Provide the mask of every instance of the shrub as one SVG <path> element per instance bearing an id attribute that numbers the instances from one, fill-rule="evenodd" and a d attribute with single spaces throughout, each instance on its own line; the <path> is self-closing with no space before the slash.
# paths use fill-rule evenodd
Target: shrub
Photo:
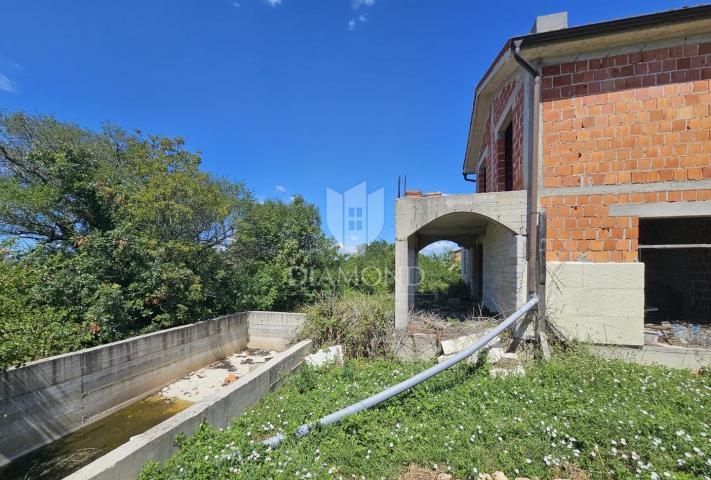
<path id="1" fill-rule="evenodd" d="M 452 295 L 450 289 L 453 285 L 457 285 L 461 281 L 460 264 L 454 261 L 453 252 L 449 252 L 438 253 L 427 255 L 420 253 L 418 263 L 421 270 L 420 279 L 420 283 L 418 286 L 418 293 L 423 294 L 436 294 L 438 293 Z"/>
<path id="2" fill-rule="evenodd" d="M 32 286 L 42 279 L 43 271 L 36 267 L 11 263 L 0 257 L 0 371 L 11 366 L 17 366 L 27 361 L 43 356 L 49 356 L 80 348 L 90 336 L 87 327 L 67 321 L 68 311 L 54 308 L 44 305 L 39 305 L 32 291 Z"/>
<path id="3" fill-rule="evenodd" d="M 349 357 L 371 357 L 388 355 L 391 350 L 391 342 L 394 325 L 394 302 L 391 294 L 365 294 L 351 292 L 338 296 L 327 296 L 304 309 L 307 319 L 302 336 L 314 339 L 317 345 L 330 344 L 341 344 Z"/>

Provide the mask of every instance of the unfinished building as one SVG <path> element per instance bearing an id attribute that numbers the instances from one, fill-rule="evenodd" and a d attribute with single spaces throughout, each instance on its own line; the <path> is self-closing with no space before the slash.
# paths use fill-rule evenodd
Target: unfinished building
<path id="1" fill-rule="evenodd" d="M 643 345 L 645 321 L 680 320 L 696 324 L 711 324 L 711 84 L 711 6 L 701 6 L 568 28 L 566 13 L 537 17 L 531 33 L 508 39 L 476 87 L 463 168 L 464 179 L 475 181 L 475 194 L 398 199 L 396 207 L 396 327 L 406 328 L 417 284 L 417 252 L 436 240 L 451 240 L 462 246 L 462 270 L 473 297 L 491 310 L 505 312 L 521 306 L 531 292 L 544 297 L 547 319 L 568 337 L 601 344 Z"/>

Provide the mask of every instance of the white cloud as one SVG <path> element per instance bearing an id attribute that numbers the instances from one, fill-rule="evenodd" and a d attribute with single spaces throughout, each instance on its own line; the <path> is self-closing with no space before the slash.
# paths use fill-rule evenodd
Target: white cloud
<path id="1" fill-rule="evenodd" d="M 357 252 L 357 247 L 352 245 L 347 246 L 342 243 L 337 243 L 336 246 L 340 253 L 349 254 L 353 254 Z"/>
<path id="2" fill-rule="evenodd" d="M 16 88 L 14 82 L 11 81 L 8 77 L 1 73 L 0 74 L 0 91 L 2 91 L 10 93 L 14 93 L 16 92 Z"/>
<path id="3" fill-rule="evenodd" d="M 349 31 L 351 31 L 355 30 L 358 22 L 363 23 L 368 22 L 368 20 L 364 15 L 360 15 L 356 18 L 353 18 L 348 21 L 347 26 Z"/>
<path id="4" fill-rule="evenodd" d="M 282 0 L 263 0 L 267 3 L 273 7 L 280 5 L 282 2 Z"/>
<path id="5" fill-rule="evenodd" d="M 276 185 L 275 187 L 276 191 L 281 192 L 286 192 L 286 188 L 284 186 L 280 185 Z"/>
<path id="6" fill-rule="evenodd" d="M 352 1 L 351 5 L 354 10 L 356 10 L 363 6 L 370 6 L 374 5 L 376 0 L 352 0 Z"/>
<path id="7" fill-rule="evenodd" d="M 242 5 L 238 2 L 233 2 L 233 6 L 236 8 L 238 8 Z"/>
<path id="8" fill-rule="evenodd" d="M 457 244 L 450 241 L 443 240 L 443 241 L 434 242 L 421 250 L 420 253 L 425 255 L 429 255 L 443 253 L 449 251 L 457 250 L 459 247 Z"/>

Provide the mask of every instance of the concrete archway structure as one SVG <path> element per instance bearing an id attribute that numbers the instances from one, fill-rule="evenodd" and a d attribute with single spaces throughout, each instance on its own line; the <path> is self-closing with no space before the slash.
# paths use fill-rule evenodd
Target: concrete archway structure
<path id="1" fill-rule="evenodd" d="M 396 255 L 395 314 L 396 328 L 403 329 L 407 327 L 410 311 L 414 305 L 414 298 L 418 279 L 417 258 L 419 250 L 436 241 L 449 240 L 459 244 L 463 248 L 462 263 L 463 278 L 473 291 L 478 288 L 475 267 L 480 268 L 483 281 L 481 301 L 490 309 L 496 311 L 506 311 L 517 308 L 526 302 L 526 191 L 511 191 L 507 192 L 483 193 L 429 197 L 407 197 L 396 199 Z M 479 259 L 480 265 L 474 265 L 473 251 L 476 247 L 484 255 Z"/>

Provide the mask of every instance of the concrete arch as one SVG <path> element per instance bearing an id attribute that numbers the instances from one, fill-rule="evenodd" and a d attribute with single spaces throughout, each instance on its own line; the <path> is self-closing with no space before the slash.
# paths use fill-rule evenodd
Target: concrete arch
<path id="1" fill-rule="evenodd" d="M 510 228 L 484 215 L 478 213 L 463 211 L 457 211 L 455 212 L 445 213 L 432 220 L 419 228 L 413 233 L 417 239 L 417 247 L 419 251 L 430 244 L 442 240 L 448 240 L 458 244 L 460 247 L 467 248 L 471 247 L 476 238 L 485 235 L 487 227 L 494 225 L 498 226 L 514 235 L 518 233 Z"/>
<path id="2" fill-rule="evenodd" d="M 418 278 L 417 257 L 419 250 L 436 241 L 449 240 L 463 246 L 465 262 L 470 262 L 471 248 L 484 242 L 487 250 L 488 268 L 491 283 L 482 300 L 488 307 L 496 310 L 515 307 L 525 300 L 525 257 L 526 191 L 521 191 L 430 197 L 407 197 L 398 199 L 396 205 L 396 285 L 395 289 L 396 313 L 396 328 L 403 328 L 407 326 L 410 309 L 414 306 L 414 299 Z M 496 294 L 495 289 L 501 290 L 504 294 Z"/>
<path id="3" fill-rule="evenodd" d="M 396 205 L 396 239 L 404 239 L 441 217 L 455 213 L 469 213 L 500 224 L 517 234 L 525 234 L 526 222 L 526 191 L 519 191 L 440 196 L 436 197 L 406 197 L 398 199 Z"/>

